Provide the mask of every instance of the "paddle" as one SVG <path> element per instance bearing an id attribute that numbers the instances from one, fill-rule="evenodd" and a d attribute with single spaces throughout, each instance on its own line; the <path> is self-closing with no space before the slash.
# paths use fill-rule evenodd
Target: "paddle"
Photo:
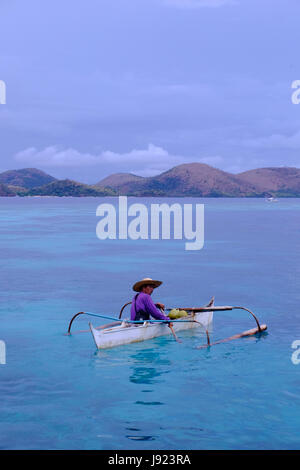
<path id="1" fill-rule="evenodd" d="M 170 324 L 168 324 L 168 326 L 170 329 L 175 339 L 178 343 L 182 343 L 182 342 L 176 335 L 172 325 Z"/>
<path id="2" fill-rule="evenodd" d="M 172 333 L 174 338 L 178 343 L 182 343 L 182 342 L 177 336 L 175 333 L 174 329 L 172 325 L 172 323 L 168 323 L 168 327 L 169 327 Z M 162 313 L 164 313 L 164 309 L 165 308 L 161 307 L 159 308 Z"/>

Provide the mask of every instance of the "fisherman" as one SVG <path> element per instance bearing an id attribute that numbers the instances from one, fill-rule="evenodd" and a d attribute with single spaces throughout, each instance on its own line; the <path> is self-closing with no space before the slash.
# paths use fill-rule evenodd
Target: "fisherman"
<path id="1" fill-rule="evenodd" d="M 150 316 L 157 320 L 163 320 L 171 322 L 170 318 L 166 316 L 162 313 L 160 309 L 164 310 L 165 307 L 164 304 L 158 303 L 154 304 L 151 295 L 154 289 L 160 286 L 162 283 L 161 281 L 150 279 L 152 278 L 145 278 L 140 281 L 136 282 L 133 286 L 133 290 L 138 293 L 134 297 L 132 301 L 131 310 L 131 320 L 135 321 L 140 320 L 150 320 Z M 172 322 L 168 324 L 172 326 Z"/>

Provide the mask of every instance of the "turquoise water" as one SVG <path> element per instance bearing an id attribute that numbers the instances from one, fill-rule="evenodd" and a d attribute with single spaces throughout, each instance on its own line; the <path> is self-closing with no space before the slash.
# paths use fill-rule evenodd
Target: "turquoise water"
<path id="1" fill-rule="evenodd" d="M 205 245 L 201 251 L 184 251 L 184 241 L 150 240 L 99 240 L 96 236 L 96 206 L 103 202 L 118 202 L 114 199 L 0 198 L 1 230 L 1 310 L 0 338 L 6 342 L 6 365 L 0 365 L 0 449 L 300 449 L 300 365 L 293 365 L 291 343 L 300 338 L 299 314 L 300 232 L 300 199 L 283 199 L 271 204 L 259 199 L 176 199 L 176 202 L 205 203 Z M 73 313 L 83 310 L 117 316 L 122 305 L 132 298 L 131 284 L 145 276 L 164 280 L 163 284 L 153 295 L 154 300 L 163 302 L 168 306 L 203 306 L 214 294 L 217 305 L 243 305 L 254 311 L 262 322 L 268 324 L 268 334 L 218 345 L 207 350 L 196 349 L 206 341 L 198 331 L 178 333 L 183 343 L 177 344 L 171 336 L 98 352 L 89 332 L 76 333 L 87 329 L 89 317 L 75 320 L 73 336 L 64 336 Z M 245 311 L 215 313 L 212 340 L 223 338 L 255 326 L 253 320 Z M 152 199 L 143 199 L 138 202 L 150 203 Z M 92 320 L 94 325 L 100 325 L 102 321 Z"/>

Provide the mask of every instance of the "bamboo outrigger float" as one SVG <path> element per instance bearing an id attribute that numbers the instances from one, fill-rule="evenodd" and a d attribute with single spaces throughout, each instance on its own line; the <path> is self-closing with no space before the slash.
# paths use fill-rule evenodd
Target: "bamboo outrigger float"
<path id="1" fill-rule="evenodd" d="M 207 340 L 207 344 L 197 348 L 206 348 L 216 344 L 261 333 L 267 329 L 267 325 L 259 323 L 258 318 L 248 309 L 244 307 L 224 306 L 214 306 L 214 297 L 206 306 L 197 308 L 177 308 L 177 310 L 184 310 L 188 315 L 176 320 L 171 320 L 173 326 L 169 326 L 168 322 L 159 320 L 137 321 L 132 321 L 127 319 L 121 320 L 122 314 L 125 307 L 132 302 L 126 303 L 122 308 L 119 315 L 119 319 L 105 315 L 102 315 L 89 312 L 79 312 L 73 316 L 69 324 L 68 334 L 71 334 L 71 327 L 74 320 L 77 316 L 84 314 L 105 319 L 113 320 L 115 322 L 96 328 L 89 322 L 90 330 L 97 348 L 104 349 L 146 340 L 165 335 L 173 334 L 174 338 L 179 342 L 181 342 L 176 335 L 177 332 L 189 329 L 198 328 L 206 335 Z M 256 327 L 225 339 L 211 343 L 209 334 L 212 324 L 214 312 L 228 311 L 236 309 L 241 309 L 250 313 L 253 317 L 256 323 Z M 165 309 L 169 311 L 173 309 Z"/>

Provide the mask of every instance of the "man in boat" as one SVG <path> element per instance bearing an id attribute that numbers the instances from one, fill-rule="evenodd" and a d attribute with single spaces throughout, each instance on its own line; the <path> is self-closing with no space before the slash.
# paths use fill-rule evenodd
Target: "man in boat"
<path id="1" fill-rule="evenodd" d="M 161 281 L 153 280 L 150 278 L 145 278 L 140 281 L 136 282 L 133 286 L 133 290 L 138 293 L 134 297 L 132 301 L 131 310 L 131 320 L 135 321 L 142 320 L 150 320 L 150 316 L 157 320 L 165 320 L 171 322 L 170 318 L 164 315 L 160 309 L 164 310 L 164 304 L 158 303 L 154 304 L 151 295 L 154 289 L 160 286 L 162 283 Z M 172 326 L 172 322 L 168 324 Z"/>

